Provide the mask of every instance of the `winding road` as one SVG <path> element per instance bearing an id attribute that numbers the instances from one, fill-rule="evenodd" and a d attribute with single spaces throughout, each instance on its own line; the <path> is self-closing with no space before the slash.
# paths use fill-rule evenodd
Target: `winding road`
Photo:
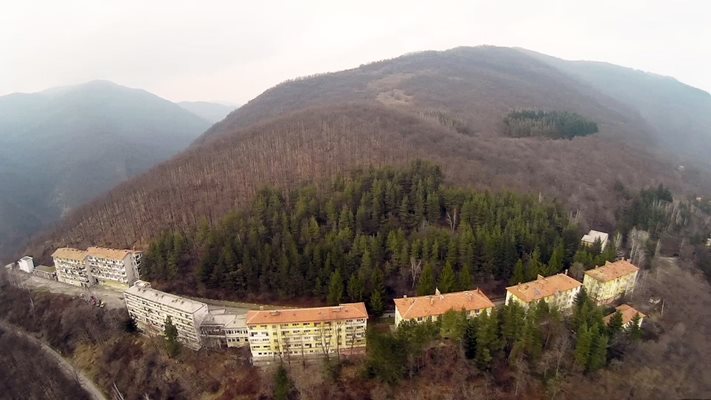
<path id="1" fill-rule="evenodd" d="M 0 328 L 14 333 L 25 338 L 38 346 L 47 354 L 56 360 L 61 369 L 69 379 L 77 379 L 82 388 L 89 394 L 92 399 L 97 400 L 107 400 L 107 398 L 94 382 L 86 376 L 83 372 L 76 368 L 51 347 L 33 336 L 19 327 L 2 320 L 0 320 Z"/>

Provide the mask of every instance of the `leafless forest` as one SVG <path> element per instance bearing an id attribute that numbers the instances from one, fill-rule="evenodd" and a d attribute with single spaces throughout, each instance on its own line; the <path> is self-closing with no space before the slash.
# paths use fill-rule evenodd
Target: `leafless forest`
<path id="1" fill-rule="evenodd" d="M 612 187 L 618 182 L 632 189 L 662 182 L 676 192 L 691 192 L 704 175 L 690 166 L 683 171 L 651 154 L 646 124 L 634 110 L 593 90 L 560 71 L 514 49 L 484 48 L 418 53 L 337 73 L 310 77 L 284 83 L 266 91 L 205 133 L 189 150 L 73 212 L 49 232 L 34 239 L 27 250 L 35 256 L 47 255 L 56 246 L 98 244 L 113 246 L 143 246 L 164 228 L 190 228 L 203 218 L 214 221 L 229 210 L 246 204 L 260 187 L 289 188 L 306 181 L 315 183 L 356 166 L 399 164 L 421 157 L 440 164 L 451 183 L 491 190 L 506 189 L 537 192 L 563 202 L 573 210 L 581 210 L 586 222 L 603 229 L 612 226 L 616 200 Z M 536 138 L 506 138 L 501 133 L 502 118 L 510 111 L 521 107 L 576 112 L 600 125 L 600 133 L 567 141 Z"/>

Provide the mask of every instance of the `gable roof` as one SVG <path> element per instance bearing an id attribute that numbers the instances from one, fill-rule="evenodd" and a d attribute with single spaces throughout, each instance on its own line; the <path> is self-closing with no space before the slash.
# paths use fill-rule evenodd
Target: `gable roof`
<path id="1" fill-rule="evenodd" d="M 626 260 L 619 260 L 612 263 L 608 262 L 603 266 L 600 266 L 590 270 L 585 271 L 585 275 L 602 282 L 607 282 L 636 272 L 640 269 Z"/>
<path id="2" fill-rule="evenodd" d="M 640 312 L 629 305 L 623 304 L 616 307 L 616 311 L 620 312 L 622 315 L 622 319 L 623 327 L 629 323 L 634 319 L 635 315 L 639 314 L 640 318 L 646 317 L 646 315 Z M 607 325 L 614 314 L 614 312 L 603 318 L 604 323 Z"/>
<path id="3" fill-rule="evenodd" d="M 598 238 L 603 244 L 608 240 L 609 236 L 608 233 L 603 232 L 594 230 L 590 230 L 587 234 L 583 236 L 582 241 L 588 243 L 594 243 Z"/>
<path id="4" fill-rule="evenodd" d="M 519 299 L 527 303 L 545 298 L 560 292 L 568 291 L 577 288 L 583 284 L 564 273 L 551 276 L 545 277 L 539 276 L 536 280 L 509 287 L 507 287 L 507 291 L 510 292 Z"/>
<path id="5" fill-rule="evenodd" d="M 87 250 L 87 255 L 93 257 L 120 261 L 124 259 L 128 255 L 133 253 L 133 250 L 119 249 L 115 249 L 100 247 L 89 247 Z"/>
<path id="6" fill-rule="evenodd" d="M 337 306 L 293 309 L 248 311 L 246 319 L 247 325 L 264 324 L 301 323 L 306 322 L 323 322 L 339 320 L 356 319 L 367 319 L 368 316 L 364 302 L 358 303 L 348 303 Z"/>
<path id="7" fill-rule="evenodd" d="M 430 296 L 406 297 L 394 299 L 396 308 L 403 319 L 408 319 L 441 315 L 451 310 L 458 311 L 464 310 L 469 311 L 479 310 L 494 307 L 494 305 L 486 295 L 480 289 L 475 290 L 441 294 L 437 294 Z"/>
<path id="8" fill-rule="evenodd" d="M 72 248 L 58 248 L 53 252 L 52 257 L 55 258 L 67 259 L 79 261 L 83 261 L 87 256 L 87 252 L 85 251 Z"/>

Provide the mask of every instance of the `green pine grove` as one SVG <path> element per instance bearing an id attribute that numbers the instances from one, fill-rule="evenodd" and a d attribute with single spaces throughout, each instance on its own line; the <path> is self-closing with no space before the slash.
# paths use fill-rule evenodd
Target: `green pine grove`
<path id="1" fill-rule="evenodd" d="M 229 214 L 216 224 L 203 223 L 193 232 L 166 232 L 153 242 L 146 253 L 142 274 L 148 279 L 164 282 L 195 282 L 208 290 L 218 289 L 231 293 L 233 298 L 251 298 L 268 295 L 280 299 L 315 297 L 332 304 L 344 301 L 366 301 L 371 312 L 380 313 L 393 296 L 407 293 L 432 294 L 437 287 L 443 292 L 470 289 L 494 279 L 510 283 L 517 283 L 560 272 L 572 263 L 578 250 L 581 233 L 558 204 L 522 194 L 485 192 L 445 185 L 439 166 L 418 160 L 407 167 L 360 170 L 334 180 L 325 187 L 308 186 L 284 193 L 273 189 L 265 189 L 258 193 L 250 207 Z"/>

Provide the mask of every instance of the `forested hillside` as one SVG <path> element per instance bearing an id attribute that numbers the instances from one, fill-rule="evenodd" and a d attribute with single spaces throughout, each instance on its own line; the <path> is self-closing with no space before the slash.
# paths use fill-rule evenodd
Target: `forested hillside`
<path id="1" fill-rule="evenodd" d="M 0 97 L 0 258 L 13 252 L 35 232 L 53 223 L 71 210 L 129 178 L 178 153 L 209 126 L 208 122 L 184 110 L 173 103 L 141 90 L 128 88 L 104 81 L 94 81 L 82 85 L 58 88 L 31 94 L 19 93 Z"/>
<path id="2" fill-rule="evenodd" d="M 355 167 L 401 165 L 417 158 L 439 163 L 449 183 L 485 189 L 540 193 L 547 199 L 556 199 L 572 210 L 578 210 L 583 223 L 610 230 L 614 225 L 618 192 L 613 189 L 618 183 L 634 190 L 663 183 L 680 194 L 700 189 L 704 175 L 680 171 L 675 165 L 651 154 L 647 123 L 631 108 L 520 50 L 484 47 L 418 53 L 365 65 L 355 69 L 285 82 L 263 93 L 214 126 L 186 152 L 69 215 L 56 229 L 33 242 L 27 251 L 39 256 L 58 246 L 95 244 L 144 247 L 164 229 L 193 229 L 204 217 L 214 225 L 229 211 L 249 204 L 265 185 L 280 190 L 290 190 L 305 182 L 318 185 Z M 502 134 L 505 115 L 516 109 L 533 109 L 576 113 L 597 124 L 599 133 L 563 141 L 543 141 L 536 138 L 510 138 Z"/>

